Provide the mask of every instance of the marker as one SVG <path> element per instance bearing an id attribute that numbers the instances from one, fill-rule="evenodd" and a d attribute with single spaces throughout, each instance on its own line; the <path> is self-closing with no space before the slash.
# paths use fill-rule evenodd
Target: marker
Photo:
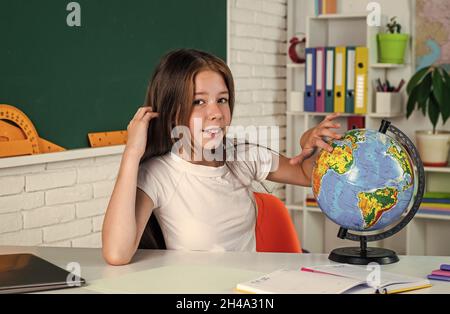
<path id="1" fill-rule="evenodd" d="M 396 89 L 395 92 L 400 92 L 400 91 L 403 87 L 405 83 L 405 81 L 406 80 L 402 79 L 399 85 Z"/>

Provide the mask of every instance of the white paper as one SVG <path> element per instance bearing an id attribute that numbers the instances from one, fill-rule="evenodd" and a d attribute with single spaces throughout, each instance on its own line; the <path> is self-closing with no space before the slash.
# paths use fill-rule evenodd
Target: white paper
<path id="1" fill-rule="evenodd" d="M 296 270 L 288 270 L 282 269 L 247 282 L 241 283 L 237 285 L 237 289 L 244 292 L 263 294 L 340 294 L 362 283 L 360 281 L 350 278 L 320 274 Z M 374 291 L 372 288 L 372 294 Z"/>

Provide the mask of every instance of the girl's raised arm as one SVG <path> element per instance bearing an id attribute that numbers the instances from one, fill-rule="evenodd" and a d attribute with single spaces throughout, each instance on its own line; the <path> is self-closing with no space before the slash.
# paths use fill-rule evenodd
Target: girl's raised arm
<path id="1" fill-rule="evenodd" d="M 341 116 L 337 113 L 328 116 L 319 124 L 315 127 L 309 130 L 303 134 L 300 140 L 300 144 L 302 151 L 299 155 L 293 158 L 289 159 L 281 155 L 279 157 L 278 169 L 268 175 L 267 180 L 280 183 L 296 185 L 308 187 L 311 186 L 311 178 L 316 158 L 321 149 L 325 149 L 331 153 L 334 149 L 325 140 L 325 138 L 332 139 L 341 139 L 342 135 L 337 134 L 333 129 L 338 129 L 342 126 L 334 121 Z"/>
<path id="2" fill-rule="evenodd" d="M 154 206 L 153 201 L 143 192 L 137 188 L 137 178 L 140 161 L 145 151 L 147 140 L 147 133 L 150 120 L 158 116 L 150 107 L 142 107 L 137 112 L 128 125 L 128 140 L 122 158 L 117 179 L 110 199 L 103 224 L 102 233 L 102 248 L 103 256 L 108 263 L 114 265 L 121 265 L 128 264 L 136 251 L 141 237 Z"/>

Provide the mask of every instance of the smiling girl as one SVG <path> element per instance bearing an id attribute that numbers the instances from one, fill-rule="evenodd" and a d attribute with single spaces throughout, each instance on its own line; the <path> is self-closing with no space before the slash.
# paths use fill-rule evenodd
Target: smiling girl
<path id="1" fill-rule="evenodd" d="M 332 130 L 341 127 L 333 121 L 339 116 L 332 114 L 316 127 L 303 134 L 300 143 L 303 151 L 297 157 L 289 159 L 266 148 L 250 143 L 243 143 L 244 150 L 237 149 L 236 141 L 229 141 L 226 135 L 232 120 L 234 105 L 234 84 L 231 72 L 222 60 L 208 53 L 190 49 L 182 49 L 170 53 L 163 57 L 156 69 L 149 85 L 145 106 L 138 110 L 128 126 L 128 140 L 123 154 L 119 172 L 104 219 L 102 235 L 103 243 L 103 255 L 106 261 L 113 265 L 122 265 L 130 262 L 136 251 L 150 216 L 154 214 L 161 227 L 167 249 L 209 251 L 256 251 L 255 229 L 257 210 L 251 189 L 252 182 L 270 181 L 310 187 L 312 168 L 319 148 L 333 151 L 324 138 L 337 139 L 342 138 Z M 221 156 L 225 158 L 206 158 L 206 156 Z"/>

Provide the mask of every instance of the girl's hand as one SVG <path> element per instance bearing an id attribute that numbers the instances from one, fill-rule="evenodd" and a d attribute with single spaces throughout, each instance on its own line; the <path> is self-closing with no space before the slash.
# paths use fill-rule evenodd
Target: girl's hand
<path id="1" fill-rule="evenodd" d="M 290 164 L 294 165 L 302 163 L 306 159 L 310 158 L 314 155 L 318 148 L 327 150 L 331 153 L 333 149 L 330 145 L 326 143 L 326 138 L 339 140 L 343 136 L 336 133 L 331 129 L 337 129 L 342 126 L 334 121 L 341 115 L 337 113 L 328 116 L 318 125 L 312 129 L 303 134 L 300 143 L 302 150 L 301 154 L 294 158 L 290 159 Z"/>
<path id="2" fill-rule="evenodd" d="M 135 155 L 140 158 L 144 155 L 147 143 L 147 134 L 150 120 L 159 116 L 159 113 L 152 112 L 152 108 L 148 106 L 140 107 L 128 125 L 127 128 L 128 135 L 127 142 L 125 149 L 126 153 Z"/>

